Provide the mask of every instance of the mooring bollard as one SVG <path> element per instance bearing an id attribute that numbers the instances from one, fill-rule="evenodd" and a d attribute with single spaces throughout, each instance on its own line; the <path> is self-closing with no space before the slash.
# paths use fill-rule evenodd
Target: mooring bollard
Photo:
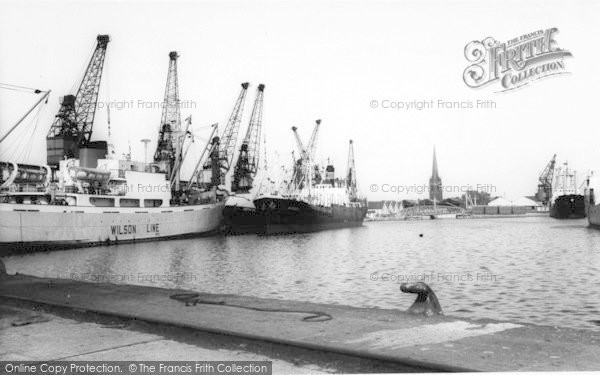
<path id="1" fill-rule="evenodd" d="M 400 285 L 400 290 L 405 293 L 410 293 L 417 294 L 417 297 L 411 307 L 407 311 L 408 313 L 425 315 L 429 316 L 434 315 L 443 315 L 442 309 L 437 297 L 431 288 L 425 282 L 418 282 L 410 284 L 404 283 Z"/>

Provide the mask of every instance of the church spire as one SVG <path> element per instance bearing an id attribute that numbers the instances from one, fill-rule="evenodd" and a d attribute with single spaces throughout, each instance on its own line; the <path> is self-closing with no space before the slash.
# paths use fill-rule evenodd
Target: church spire
<path id="1" fill-rule="evenodd" d="M 433 156 L 432 175 L 429 181 L 429 195 L 430 199 L 438 202 L 443 200 L 443 191 L 441 178 L 439 177 L 435 145 L 433 151 Z"/>
<path id="2" fill-rule="evenodd" d="M 439 178 L 437 161 L 436 152 L 435 146 L 434 145 L 433 152 L 433 161 L 432 174 L 432 178 Z"/>

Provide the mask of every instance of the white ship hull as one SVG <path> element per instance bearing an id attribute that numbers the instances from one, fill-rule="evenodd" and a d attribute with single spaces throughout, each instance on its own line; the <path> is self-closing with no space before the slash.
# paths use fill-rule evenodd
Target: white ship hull
<path id="1" fill-rule="evenodd" d="M 153 208 L 96 207 L 61 206 L 53 205 L 31 205 L 0 203 L 0 256 L 34 250 L 86 246 L 139 241 L 159 240 L 177 237 L 208 234 L 217 231 L 221 223 L 224 203 L 219 202 L 210 204 Z"/>

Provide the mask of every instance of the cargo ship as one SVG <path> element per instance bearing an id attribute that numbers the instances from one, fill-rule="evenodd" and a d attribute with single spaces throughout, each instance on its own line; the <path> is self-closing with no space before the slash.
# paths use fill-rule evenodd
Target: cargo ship
<path id="1" fill-rule="evenodd" d="M 326 204 L 319 203 L 305 198 L 293 197 L 288 198 L 282 197 L 262 197 L 254 201 L 261 226 L 257 229 L 259 234 L 278 234 L 312 232 L 331 229 L 362 226 L 367 210 L 366 201 L 350 201 Z M 329 194 L 338 195 L 332 190 L 340 188 L 330 187 L 321 187 L 320 197 L 325 197 Z M 319 197 L 315 194 L 314 198 Z"/>
<path id="2" fill-rule="evenodd" d="M 345 179 L 336 178 L 334 166 L 330 164 L 326 166 L 323 179 L 318 168 L 314 168 L 312 164 L 313 150 L 305 154 L 305 157 L 298 160 L 292 180 L 292 187 L 290 196 L 286 197 L 270 196 L 260 197 L 253 202 L 261 221 L 261 234 L 277 234 L 311 232 L 323 230 L 362 226 L 367 213 L 368 207 L 367 201 L 358 197 L 353 147 L 353 140 L 349 141 L 348 168 Z"/>
<path id="3" fill-rule="evenodd" d="M 97 168 L 81 167 L 79 158 L 61 161 L 59 170 L 54 175 L 48 165 L 30 165 L 6 162 L 0 162 L 0 170 L 3 177 L 0 195 L 0 256 L 32 251 L 154 240 L 208 234 L 218 231 L 226 194 L 216 190 L 186 194 L 183 199 L 174 197 L 169 182 L 162 173 L 148 171 L 143 163 L 126 160 L 99 159 Z"/>
<path id="4" fill-rule="evenodd" d="M 287 195 L 264 194 L 249 202 L 247 197 L 230 197 L 224 211 L 225 231 L 230 234 L 258 234 L 265 235 L 295 233 L 314 232 L 323 230 L 362 226 L 367 212 L 367 202 L 363 199 L 353 199 L 346 188 L 344 182 L 338 179 L 331 179 L 315 185 L 308 194 Z M 333 166 L 328 167 L 333 173 Z"/>
<path id="5" fill-rule="evenodd" d="M 224 231 L 231 234 L 240 234 L 251 233 L 268 235 L 277 234 L 312 232 L 328 229 L 361 226 L 367 213 L 367 203 L 365 199 L 358 198 L 352 139 L 349 144 L 348 167 L 346 179 L 336 178 L 334 165 L 328 164 L 323 171 L 314 162 L 316 143 L 321 123 L 320 118 L 315 123 L 310 139 L 305 147 L 298 134 L 296 127 L 292 127 L 300 156 L 279 185 L 270 180 L 266 187 L 262 185 L 254 191 L 250 189 L 241 190 L 232 185 L 232 192 L 242 193 L 230 197 L 224 211 Z M 244 185 L 251 188 L 251 182 Z"/>
<path id="6" fill-rule="evenodd" d="M 576 175 L 575 171 L 570 170 L 567 163 L 564 163 L 564 167 L 558 169 L 549 204 L 550 206 L 549 213 L 551 217 L 559 219 L 577 219 L 586 217 L 586 209 L 584 196 L 578 193 Z"/>
<path id="7" fill-rule="evenodd" d="M 177 78 L 177 52 L 169 52 L 169 67 L 156 150 L 152 162 L 138 162 L 131 159 L 131 151 L 121 159 L 116 158 L 110 139 L 111 129 L 108 121 L 108 141 L 91 140 L 93 123 L 97 105 L 106 48 L 110 38 L 106 35 L 98 35 L 95 49 L 76 94 L 62 97 L 59 110 L 46 138 L 47 162 L 43 165 L 0 160 L 0 256 L 30 251 L 163 239 L 210 234 L 219 229 L 227 193 L 216 185 L 201 187 L 195 176 L 206 152 L 214 146 L 207 143 L 189 181 L 182 181 L 179 172 L 191 143 L 188 136 L 191 117 L 186 120 L 186 128 L 182 129 Z M 48 95 L 49 91 L 0 139 L 1 147 L 7 147 L 6 139 L 43 100 Z M 36 95 L 44 91 L 32 90 Z M 144 140 L 146 147 L 149 140 Z"/>

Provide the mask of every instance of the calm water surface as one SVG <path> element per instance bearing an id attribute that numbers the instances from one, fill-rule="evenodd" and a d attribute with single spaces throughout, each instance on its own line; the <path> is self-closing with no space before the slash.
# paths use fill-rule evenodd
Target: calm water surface
<path id="1" fill-rule="evenodd" d="M 79 249 L 4 258 L 8 271 L 47 277 L 73 278 L 96 281 L 191 289 L 203 292 L 236 294 L 358 306 L 407 309 L 415 298 L 399 291 L 399 282 L 423 280 L 429 283 L 436 293 L 446 314 L 478 319 L 483 318 L 600 330 L 600 231 L 587 228 L 587 220 L 560 221 L 544 217 L 456 220 L 432 220 L 405 222 L 370 222 L 359 228 L 328 231 L 318 233 L 268 237 L 248 236 L 216 237 Z"/>

